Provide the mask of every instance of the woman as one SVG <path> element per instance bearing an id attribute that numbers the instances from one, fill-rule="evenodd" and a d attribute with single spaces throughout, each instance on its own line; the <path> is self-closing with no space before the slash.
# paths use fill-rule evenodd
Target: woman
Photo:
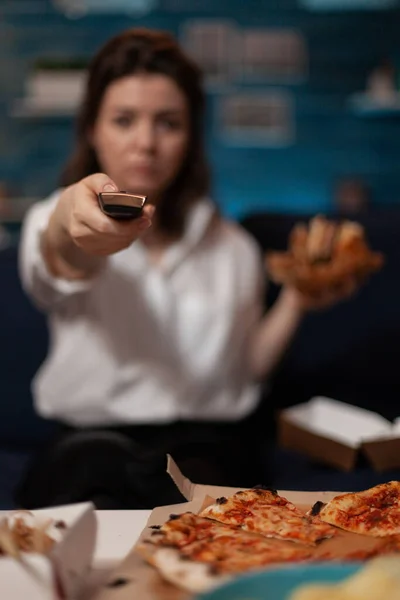
<path id="1" fill-rule="evenodd" d="M 66 169 L 62 189 L 30 210 L 23 228 L 20 257 L 22 282 L 34 301 L 48 313 L 51 336 L 50 354 L 34 380 L 34 394 L 39 414 L 63 423 L 63 436 L 31 472 L 20 496 L 25 505 L 92 499 L 100 507 L 144 507 L 177 500 L 164 475 L 164 457 L 169 451 L 187 475 L 199 482 L 246 486 L 258 483 L 266 477 L 258 463 L 257 441 L 251 434 L 259 400 L 259 380 L 269 377 L 291 340 L 310 301 L 287 288 L 266 316 L 261 316 L 264 273 L 258 249 L 249 236 L 236 225 L 221 218 L 209 197 L 209 174 L 203 146 L 203 95 L 201 74 L 168 33 L 132 29 L 111 39 L 93 59 L 78 123 L 78 137 L 75 151 Z M 112 220 L 99 210 L 97 193 L 124 189 L 147 196 L 148 204 L 141 219 L 127 222 Z M 59 445 L 70 439 L 84 440 L 78 450 L 60 452 Z M 349 293 L 345 288 L 332 297 L 319 298 L 319 304 L 326 305 Z M 100 458 L 105 439 L 118 453 Z M 61 470 L 54 456 L 70 457 Z M 118 437 L 100 437 L 104 431 Z M 61 474 L 55 486 L 55 471 Z M 120 487 L 129 481 L 129 491 Z M 41 489 L 40 499 L 33 491 Z"/>

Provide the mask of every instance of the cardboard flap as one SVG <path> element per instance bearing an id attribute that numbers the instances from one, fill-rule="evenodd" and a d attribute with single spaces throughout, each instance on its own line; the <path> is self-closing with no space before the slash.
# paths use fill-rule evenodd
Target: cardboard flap
<path id="1" fill-rule="evenodd" d="M 219 496 L 227 496 L 243 489 L 238 487 L 237 488 L 222 486 L 215 486 L 203 484 L 199 484 L 193 483 L 189 478 L 185 477 L 171 456 L 167 454 L 167 472 L 170 476 L 181 493 L 189 502 L 197 500 L 202 502 L 205 496 L 209 495 L 213 497 L 216 489 L 220 490 Z"/>
<path id="2" fill-rule="evenodd" d="M 297 426 L 309 432 L 332 440 L 352 448 L 359 448 L 362 442 L 368 440 L 387 437 L 392 435 L 392 424 L 376 413 L 325 397 L 315 397 L 306 403 L 291 407 L 283 412 L 286 420 Z"/>
<path id="3" fill-rule="evenodd" d="M 381 472 L 387 470 L 400 468 L 400 434 L 398 438 L 382 439 L 363 443 L 362 448 L 363 452 L 365 453 L 375 470 Z"/>
<path id="4" fill-rule="evenodd" d="M 175 462 L 172 457 L 168 453 L 167 458 L 167 472 L 170 476 L 181 493 L 185 498 L 189 501 L 193 500 L 195 491 L 196 485 L 192 483 L 189 479 L 184 476 Z"/>
<path id="5" fill-rule="evenodd" d="M 154 508 L 148 520 L 147 526 L 157 525 L 161 522 L 165 522 L 169 514 L 173 513 L 180 514 L 184 512 L 188 512 L 199 513 L 204 502 L 224 496 L 229 496 L 238 491 L 244 490 L 247 488 L 238 488 L 201 484 L 195 484 L 183 475 L 171 456 L 168 455 L 167 467 L 167 471 L 175 483 L 178 481 L 183 487 L 177 487 L 182 492 L 184 488 L 190 496 L 191 500 L 187 502 L 174 505 L 163 506 Z M 302 504 L 313 503 L 317 493 L 319 499 L 326 502 L 333 498 L 339 492 L 329 491 L 312 492 L 292 490 L 280 490 L 279 494 L 287 498 L 290 502 Z"/>
<path id="6" fill-rule="evenodd" d="M 306 430 L 286 419 L 286 415 L 282 413 L 279 418 L 278 423 L 278 435 L 279 445 L 284 448 L 298 452 L 318 462 L 323 462 L 345 471 L 351 471 L 355 466 L 358 454 L 358 450 L 331 439 Z"/>
<path id="7" fill-rule="evenodd" d="M 90 571 L 95 550 L 97 535 L 97 522 L 94 505 L 89 502 L 63 507 L 38 511 L 38 514 L 49 515 L 56 519 L 64 515 L 66 521 L 72 524 L 65 532 L 62 543 L 56 544 L 49 555 L 53 561 L 67 597 L 72 598 L 77 596 L 83 581 Z"/>

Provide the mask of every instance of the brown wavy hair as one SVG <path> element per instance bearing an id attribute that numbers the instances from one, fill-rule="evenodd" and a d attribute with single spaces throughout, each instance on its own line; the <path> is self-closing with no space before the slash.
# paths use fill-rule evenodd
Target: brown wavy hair
<path id="1" fill-rule="evenodd" d="M 64 170 L 61 180 L 62 186 L 68 186 L 91 174 L 101 171 L 102 169 L 90 140 L 90 132 L 95 124 L 105 91 L 112 82 L 120 78 L 137 73 L 161 74 L 171 78 L 185 95 L 189 107 L 190 123 L 190 135 L 187 154 L 180 171 L 165 193 L 157 209 L 157 223 L 160 231 L 170 236 L 179 237 L 183 233 L 187 211 L 201 197 L 209 193 L 210 175 L 205 153 L 203 135 L 205 102 L 202 73 L 198 67 L 182 50 L 173 36 L 166 32 L 135 28 L 123 32 L 112 38 L 100 49 L 89 64 L 87 85 L 83 100 L 77 116 L 75 149 Z"/>

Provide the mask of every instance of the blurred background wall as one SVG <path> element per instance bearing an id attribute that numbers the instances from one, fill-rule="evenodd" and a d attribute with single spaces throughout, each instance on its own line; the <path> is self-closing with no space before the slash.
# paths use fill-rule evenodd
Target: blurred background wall
<path id="1" fill-rule="evenodd" d="M 72 116 L 84 65 L 87 59 L 108 37 L 125 28 L 138 25 L 171 30 L 205 67 L 209 97 L 207 135 L 213 169 L 216 198 L 227 214 L 237 217 L 254 210 L 289 212 L 328 211 L 332 206 L 338 185 L 349 179 L 366 183 L 374 204 L 383 206 L 400 202 L 400 94 L 400 2 L 395 0 L 33 0 L 0 0 L 0 169 L 1 195 L 15 197 L 14 208 L 20 202 L 48 194 L 56 185 L 61 166 L 69 152 L 73 136 Z M 373 92 L 364 94 L 368 86 Z"/>

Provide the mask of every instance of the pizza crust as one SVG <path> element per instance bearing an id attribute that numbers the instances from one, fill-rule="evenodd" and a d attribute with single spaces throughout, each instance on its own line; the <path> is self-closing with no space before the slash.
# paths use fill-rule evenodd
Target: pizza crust
<path id="1" fill-rule="evenodd" d="M 166 580 L 176 586 L 192 593 L 198 593 L 208 591 L 228 581 L 231 577 L 219 574 L 213 574 L 209 564 L 182 559 L 178 550 L 171 548 L 158 548 L 152 555 L 152 563 L 162 576 Z"/>

